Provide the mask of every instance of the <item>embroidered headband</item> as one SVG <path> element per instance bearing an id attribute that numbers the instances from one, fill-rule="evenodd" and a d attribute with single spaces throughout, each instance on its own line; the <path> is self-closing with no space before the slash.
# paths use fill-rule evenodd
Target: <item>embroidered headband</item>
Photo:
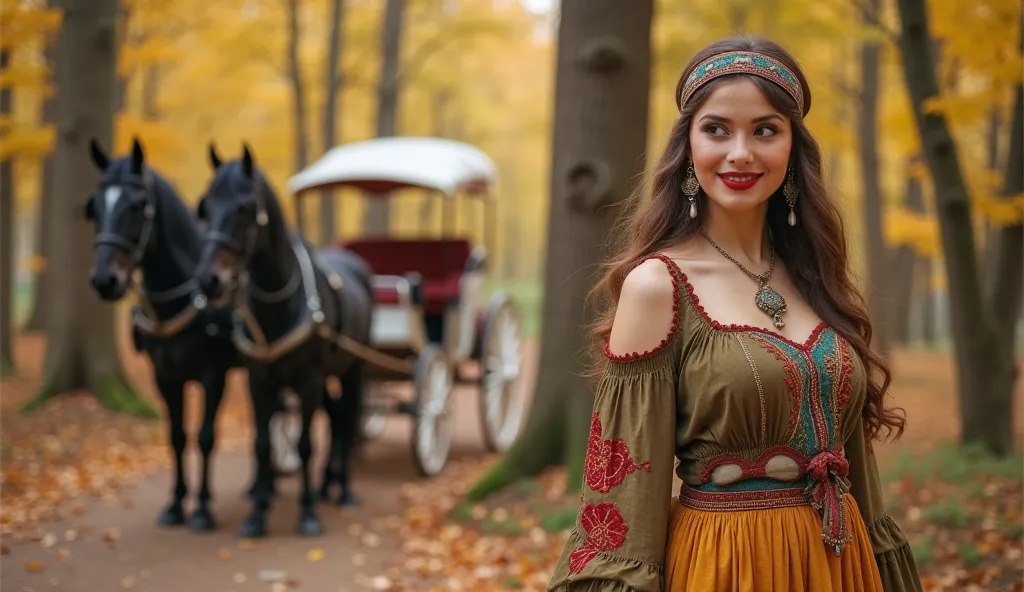
<path id="1" fill-rule="evenodd" d="M 764 54 L 746 51 L 732 51 L 713 56 L 700 63 L 687 78 L 681 91 L 679 105 L 681 109 L 697 89 L 710 81 L 723 76 L 734 74 L 752 74 L 776 83 L 788 93 L 796 102 L 802 114 L 804 113 L 804 99 L 802 86 L 796 76 L 785 66 L 777 60 Z"/>

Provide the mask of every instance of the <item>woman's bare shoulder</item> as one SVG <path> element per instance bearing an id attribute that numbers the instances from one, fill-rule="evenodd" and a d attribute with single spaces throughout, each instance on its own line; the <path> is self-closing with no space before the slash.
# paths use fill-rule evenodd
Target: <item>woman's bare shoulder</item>
<path id="1" fill-rule="evenodd" d="M 614 356 L 648 352 L 662 344 L 666 338 L 675 331 L 676 316 L 675 311 L 677 293 L 676 282 L 668 263 L 658 258 L 651 258 L 637 265 L 625 278 L 617 306 L 609 341 L 609 350 Z"/>

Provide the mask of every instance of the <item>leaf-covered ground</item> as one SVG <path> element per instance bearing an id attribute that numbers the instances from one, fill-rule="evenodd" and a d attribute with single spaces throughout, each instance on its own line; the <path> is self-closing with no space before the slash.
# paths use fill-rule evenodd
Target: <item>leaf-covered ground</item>
<path id="1" fill-rule="evenodd" d="M 957 423 L 951 364 L 946 354 L 901 352 L 895 357 L 895 401 L 907 411 L 909 427 L 901 442 L 879 446 L 890 509 L 910 538 L 928 591 L 1023 590 L 1024 560 L 1022 556 L 1024 460 L 1019 456 L 998 460 L 946 445 L 956 438 Z M 461 496 L 497 458 L 480 457 L 451 464 L 441 479 L 402 484 L 398 518 L 380 519 L 376 527 L 381 540 L 400 540 L 393 565 L 359 575 L 358 585 L 378 590 L 543 590 L 579 504 L 577 494 L 565 491 L 565 474 L 557 469 L 511 487 L 479 506 L 460 505 Z M 148 475 L 166 472 L 169 458 L 164 424 L 114 415 L 100 408 L 87 394 L 58 398 L 34 416 L 21 416 L 16 407 L 31 395 L 39 369 L 41 340 L 19 341 L 19 368 L 28 379 L 3 381 L 0 397 L 0 528 L 3 534 L 0 553 L 6 554 L 10 545 L 30 541 L 57 555 L 77 534 L 60 530 L 55 537 L 49 525 L 56 516 L 78 516 L 93 499 L 126 509 L 137 503 L 132 484 Z M 218 448 L 236 449 L 249 441 L 248 406 L 239 383 L 225 402 L 218 429 Z M 130 356 L 129 373 L 155 405 L 146 364 Z M 201 406 L 195 393 L 190 394 L 189 432 L 195 431 Z M 357 554 L 345 560 L 357 568 L 367 562 L 365 555 Z M 45 565 L 26 562 L 24 570 L 45 570 Z M 102 535 L 115 540 L 120 534 L 111 530 Z M 331 552 L 330 539 L 318 548 Z"/>

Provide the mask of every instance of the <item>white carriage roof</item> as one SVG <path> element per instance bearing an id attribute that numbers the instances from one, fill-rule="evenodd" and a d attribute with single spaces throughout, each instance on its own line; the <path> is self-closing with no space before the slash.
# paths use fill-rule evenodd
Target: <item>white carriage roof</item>
<path id="1" fill-rule="evenodd" d="M 409 187 L 435 189 L 449 198 L 462 189 L 480 193 L 496 179 L 497 167 L 487 155 L 472 145 L 448 139 L 423 137 L 391 137 L 367 140 L 333 148 L 316 162 L 289 179 L 288 188 L 294 195 L 309 190 L 341 186 L 357 187 L 373 194 Z"/>

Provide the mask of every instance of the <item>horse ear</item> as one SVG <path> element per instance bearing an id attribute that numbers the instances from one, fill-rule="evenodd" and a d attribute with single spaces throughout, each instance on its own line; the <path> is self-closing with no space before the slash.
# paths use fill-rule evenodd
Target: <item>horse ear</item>
<path id="1" fill-rule="evenodd" d="M 211 141 L 209 145 L 209 157 L 211 165 L 214 171 L 218 170 L 222 164 L 222 161 L 218 155 L 214 143 Z"/>
<path id="2" fill-rule="evenodd" d="M 243 155 L 242 157 L 243 171 L 247 177 L 252 178 L 254 169 L 254 162 L 248 144 L 243 142 Z"/>
<path id="3" fill-rule="evenodd" d="M 135 174 L 141 174 L 144 162 L 144 151 L 137 137 L 133 139 L 132 155 L 131 158 L 131 171 Z"/>
<path id="4" fill-rule="evenodd" d="M 207 218 L 206 203 L 206 198 L 204 197 L 198 201 L 196 208 L 196 215 L 199 220 L 204 220 Z"/>
<path id="5" fill-rule="evenodd" d="M 109 159 L 95 138 L 91 138 L 90 143 L 90 154 L 93 162 L 100 171 L 106 170 L 110 163 Z"/>
<path id="6" fill-rule="evenodd" d="M 84 213 L 86 220 L 92 221 L 96 219 L 96 215 L 95 196 L 93 195 L 88 198 L 85 205 Z"/>

